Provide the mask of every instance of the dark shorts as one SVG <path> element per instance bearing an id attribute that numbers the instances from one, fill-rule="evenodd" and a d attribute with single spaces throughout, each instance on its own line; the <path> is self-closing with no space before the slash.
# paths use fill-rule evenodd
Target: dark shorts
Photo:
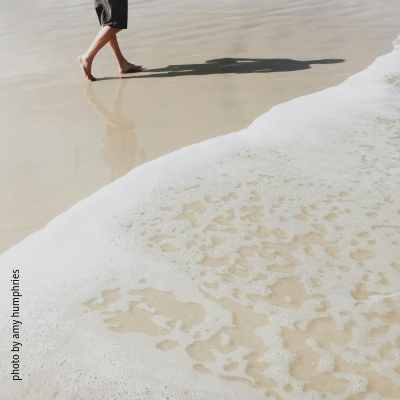
<path id="1" fill-rule="evenodd" d="M 113 28 L 120 29 L 127 29 L 128 15 L 128 0 L 94 0 L 95 9 L 99 19 L 100 24 L 103 26 L 109 26 Z"/>

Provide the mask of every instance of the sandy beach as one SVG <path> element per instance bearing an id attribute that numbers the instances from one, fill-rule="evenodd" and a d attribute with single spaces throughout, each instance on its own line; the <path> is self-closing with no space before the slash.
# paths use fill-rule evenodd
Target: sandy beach
<path id="1" fill-rule="evenodd" d="M 142 73 L 120 76 L 108 48 L 100 52 L 92 69 L 97 82 L 85 83 L 75 58 L 89 44 L 98 28 L 92 6 L 73 0 L 61 4 L 50 1 L 6 5 L 7 20 L 20 19 L 24 28 L 0 39 L 0 46 L 6 57 L 1 60 L 1 212 L 0 301 L 1 349 L 0 397 L 6 399 L 112 399 L 241 400 L 245 399 L 304 400 L 384 400 L 400 398 L 400 189 L 399 173 L 400 69 L 399 3 L 382 1 L 233 1 L 212 2 L 130 1 L 130 28 L 120 34 L 120 43 L 129 59 L 146 67 Z"/>
<path id="2" fill-rule="evenodd" d="M 106 48 L 100 52 L 94 65 L 94 74 L 99 78 L 110 78 L 85 87 L 75 56 L 86 49 L 99 28 L 91 4 L 69 1 L 62 7 L 50 1 L 4 5 L 7 15 L 22 22 L 25 28 L 3 36 L 1 82 L 1 117 L 2 135 L 1 158 L 2 167 L 0 216 L 1 226 L 0 252 L 6 250 L 82 199 L 141 164 L 188 145 L 245 128 L 256 118 L 276 105 L 341 83 L 349 76 L 366 68 L 377 57 L 391 51 L 393 39 L 398 35 L 398 5 L 379 1 L 368 1 L 352 6 L 345 1 L 325 2 L 259 2 L 190 3 L 159 1 L 154 3 L 132 2 L 129 30 L 120 34 L 121 47 L 133 62 L 141 62 L 148 70 L 162 70 L 129 77 L 121 83 L 111 52 Z M 45 20 L 45 36 L 34 19 Z"/>

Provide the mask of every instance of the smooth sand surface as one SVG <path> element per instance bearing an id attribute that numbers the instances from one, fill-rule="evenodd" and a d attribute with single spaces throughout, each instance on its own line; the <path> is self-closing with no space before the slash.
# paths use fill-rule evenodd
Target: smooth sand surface
<path id="1" fill-rule="evenodd" d="M 257 117 L 275 105 L 341 83 L 349 76 L 367 67 L 378 56 L 391 51 L 392 41 L 400 31 L 395 17 L 400 10 L 399 2 L 370 1 L 350 3 L 346 1 L 320 2 L 313 1 L 293 2 L 224 1 L 217 4 L 161 1 L 149 2 L 130 2 L 130 28 L 119 35 L 120 44 L 127 58 L 132 62 L 143 64 L 148 70 L 140 74 L 130 74 L 120 80 L 116 64 L 109 50 L 102 50 L 94 62 L 93 75 L 101 80 L 93 84 L 85 83 L 75 57 L 85 51 L 98 30 L 96 16 L 91 6 L 71 0 L 62 4 L 49 2 L 20 2 L 4 6 L 5 17 L 0 42 L 2 56 L 0 77 L 1 175 L 0 222 L 1 226 L 0 251 L 4 251 L 30 234 L 44 227 L 47 222 L 85 197 L 139 165 L 188 145 L 245 128 Z M 10 30 L 15 19 L 21 21 L 21 30 Z"/>

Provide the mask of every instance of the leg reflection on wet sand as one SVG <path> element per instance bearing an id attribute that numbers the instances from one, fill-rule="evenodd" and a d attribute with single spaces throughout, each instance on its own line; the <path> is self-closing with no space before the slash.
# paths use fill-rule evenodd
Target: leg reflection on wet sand
<path id="1" fill-rule="evenodd" d="M 119 80 L 118 87 L 111 101 L 108 109 L 96 98 L 91 81 L 87 83 L 83 96 L 83 100 L 94 107 L 98 114 L 100 114 L 107 123 L 106 133 L 104 139 L 106 146 L 102 152 L 106 160 L 110 165 L 112 169 L 112 178 L 115 180 L 124 175 L 134 168 L 138 164 L 142 164 L 146 158 L 146 154 L 144 150 L 138 152 L 138 147 L 134 121 L 131 119 L 124 118 L 122 111 L 123 106 L 122 101 L 124 92 L 129 80 Z"/>

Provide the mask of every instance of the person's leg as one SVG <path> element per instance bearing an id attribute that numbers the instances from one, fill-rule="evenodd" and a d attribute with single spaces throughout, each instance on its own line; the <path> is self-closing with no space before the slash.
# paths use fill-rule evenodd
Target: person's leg
<path id="1" fill-rule="evenodd" d="M 100 30 L 96 37 L 89 48 L 85 54 L 78 56 L 78 61 L 81 66 L 84 76 L 89 80 L 94 81 L 95 79 L 91 73 L 91 66 L 94 58 L 100 49 L 105 45 L 113 38 L 115 38 L 116 34 L 122 29 L 117 29 L 107 26 L 103 26 Z"/>
<path id="2" fill-rule="evenodd" d="M 123 56 L 118 43 L 116 35 L 110 39 L 108 43 L 113 53 L 116 58 L 119 65 L 120 73 L 124 73 L 135 72 L 141 70 L 142 66 L 138 66 L 128 62 Z"/>

